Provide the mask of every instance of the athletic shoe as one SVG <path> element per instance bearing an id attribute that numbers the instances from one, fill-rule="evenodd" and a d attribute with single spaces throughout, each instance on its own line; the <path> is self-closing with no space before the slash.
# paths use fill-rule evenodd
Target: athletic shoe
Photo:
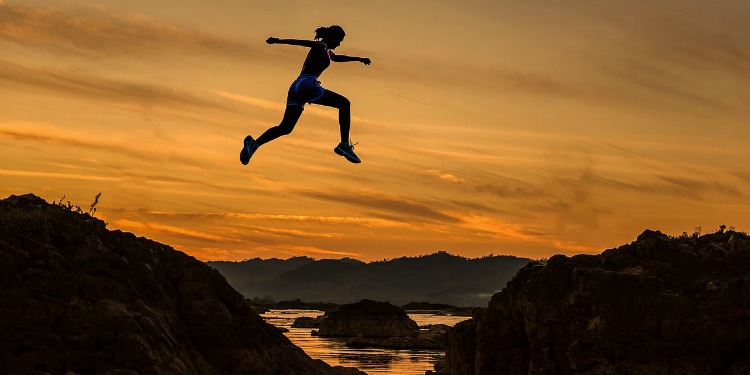
<path id="1" fill-rule="evenodd" d="M 350 139 L 349 144 L 343 142 L 338 145 L 334 150 L 336 154 L 343 156 L 352 163 L 361 163 L 361 161 L 354 152 L 353 147 L 357 144 L 352 144 Z"/>
<path id="2" fill-rule="evenodd" d="M 244 146 L 240 153 L 240 160 L 243 165 L 247 165 L 250 159 L 259 146 L 258 145 L 257 141 L 252 138 L 249 134 L 244 140 Z"/>

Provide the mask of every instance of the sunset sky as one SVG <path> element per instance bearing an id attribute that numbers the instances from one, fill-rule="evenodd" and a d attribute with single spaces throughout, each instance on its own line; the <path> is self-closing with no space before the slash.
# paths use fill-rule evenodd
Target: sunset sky
<path id="1" fill-rule="evenodd" d="M 750 0 L 582 1 L 439 0 L 370 1 L 138 0 L 118 1 L 71 0 L 40 1 L 0 0 L 0 195 L 35 193 L 50 202 L 61 197 L 85 208 L 102 192 L 96 216 L 116 228 L 160 241 L 203 260 L 304 256 L 374 260 L 444 251 L 469 257 L 501 253 L 541 259 L 556 254 L 595 253 L 633 241 L 646 228 L 676 235 L 701 225 L 705 233 L 725 224 L 750 232 Z M 246 134 L 257 136 L 281 119 L 288 87 L 300 70 L 307 48 L 264 43 L 267 37 L 312 39 L 315 27 L 340 24 L 348 34 L 336 53 L 370 58 L 373 64 L 335 63 L 320 77 L 323 86 L 348 97 L 352 103 L 352 137 L 363 164 L 352 165 L 332 152 L 339 140 L 336 110 L 308 105 L 294 133 L 263 146 L 246 167 L 237 158 Z"/>

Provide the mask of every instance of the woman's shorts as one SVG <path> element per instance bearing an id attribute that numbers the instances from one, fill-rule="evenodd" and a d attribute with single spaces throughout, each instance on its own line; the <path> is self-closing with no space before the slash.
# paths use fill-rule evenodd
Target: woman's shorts
<path id="1" fill-rule="evenodd" d="M 288 92 L 287 102 L 287 106 L 304 106 L 305 103 L 311 103 L 317 100 L 324 94 L 325 90 L 317 79 L 318 77 L 313 75 L 303 74 L 298 77 L 291 85 Z"/>

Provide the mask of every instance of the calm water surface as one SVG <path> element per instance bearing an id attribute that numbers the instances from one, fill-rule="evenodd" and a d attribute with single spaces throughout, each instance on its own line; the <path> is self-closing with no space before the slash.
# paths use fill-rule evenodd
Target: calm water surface
<path id="1" fill-rule="evenodd" d="M 288 328 L 289 332 L 285 334 L 293 343 L 301 348 L 314 359 L 320 359 L 333 366 L 339 366 L 355 367 L 370 374 L 413 375 L 424 375 L 426 370 L 432 370 L 435 363 L 444 356 L 444 352 L 439 350 L 403 350 L 347 348 L 345 344 L 346 339 L 325 338 L 315 337 L 310 334 L 313 329 L 307 328 L 290 328 L 296 317 L 315 317 L 323 315 L 323 311 L 309 310 L 272 310 L 261 315 L 267 322 L 279 327 Z M 444 324 L 452 326 L 459 322 L 469 319 L 469 317 L 445 316 L 429 314 L 408 314 L 420 326 L 430 324 Z"/>

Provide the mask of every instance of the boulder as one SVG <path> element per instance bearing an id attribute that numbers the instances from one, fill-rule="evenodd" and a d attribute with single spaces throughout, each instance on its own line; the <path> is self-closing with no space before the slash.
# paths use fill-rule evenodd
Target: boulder
<path id="1" fill-rule="evenodd" d="M 353 304 L 341 305 L 338 310 L 331 312 L 321 323 L 316 335 L 332 337 L 355 337 L 359 335 L 369 338 L 414 337 L 418 336 L 418 325 L 408 316 L 404 310 L 387 302 L 380 302 L 365 299 Z"/>
<path id="2" fill-rule="evenodd" d="M 297 317 L 291 327 L 294 328 L 319 328 L 321 323 L 322 317 Z"/>
<path id="3" fill-rule="evenodd" d="M 338 310 L 319 318 L 319 331 L 312 331 L 312 335 L 328 337 L 346 337 L 350 339 L 345 343 L 349 347 L 371 347 L 395 349 L 444 349 L 446 334 L 450 330 L 450 326 L 439 324 L 430 326 L 420 330 L 416 323 L 406 314 L 404 310 L 387 302 L 380 302 L 368 300 L 363 300 L 355 304 L 343 305 Z"/>

